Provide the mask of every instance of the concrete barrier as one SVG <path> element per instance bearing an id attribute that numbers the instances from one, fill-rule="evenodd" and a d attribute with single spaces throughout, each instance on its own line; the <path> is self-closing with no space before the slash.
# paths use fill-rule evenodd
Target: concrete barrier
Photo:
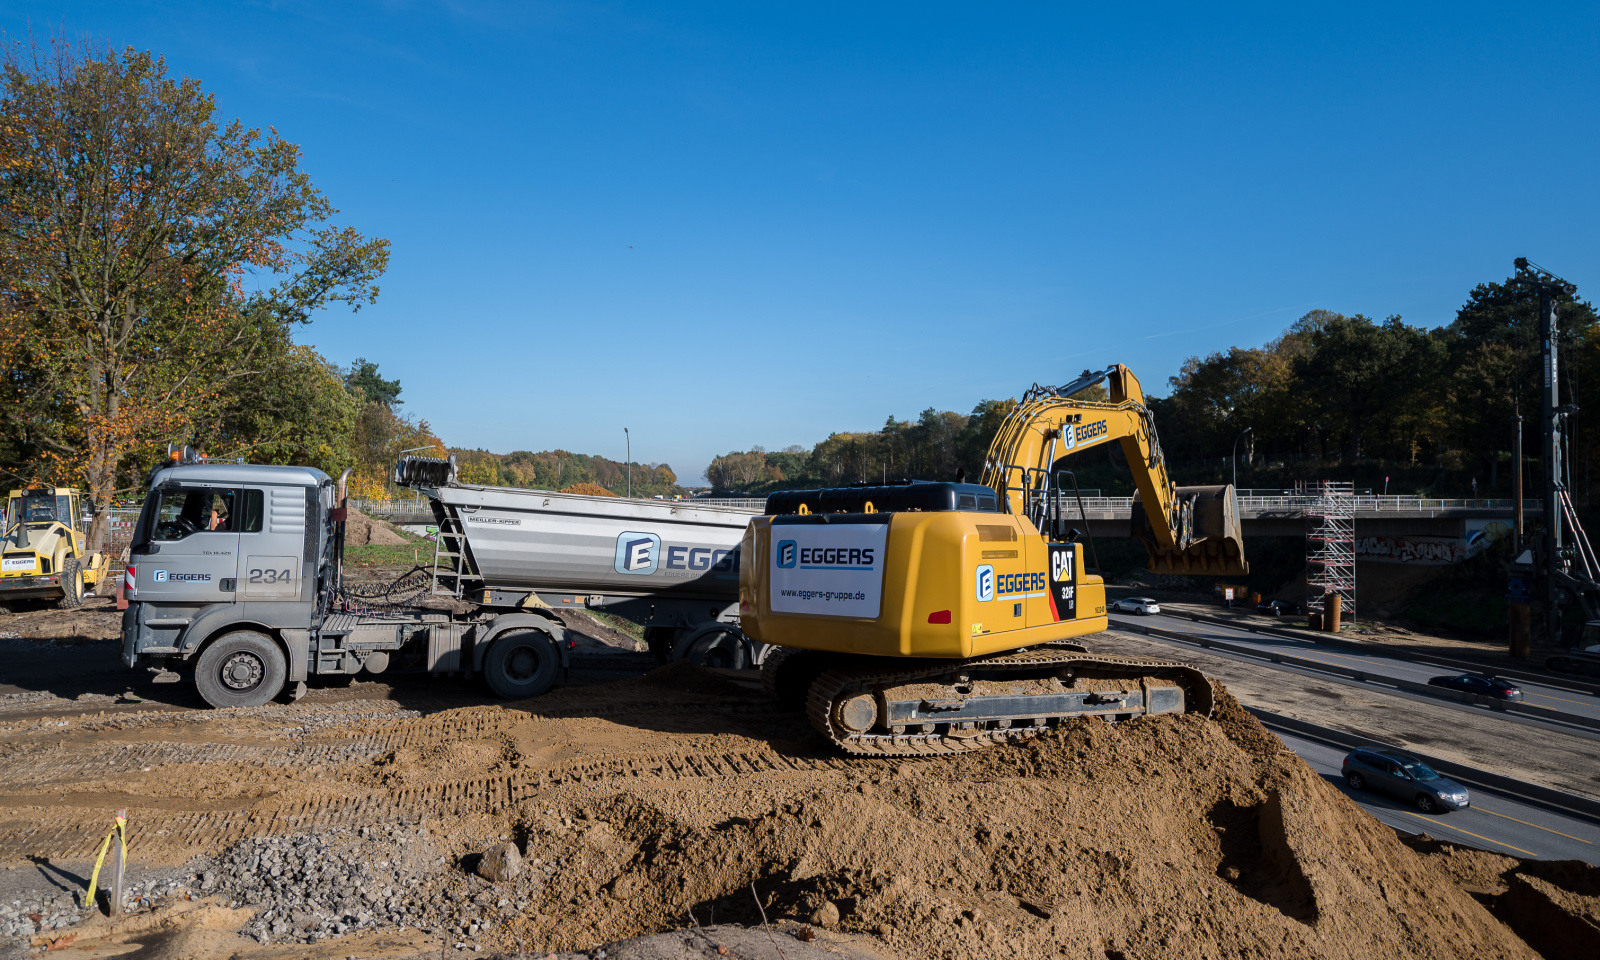
<path id="1" fill-rule="evenodd" d="M 1502 700 L 1384 675 L 1369 668 L 1354 668 L 1272 651 L 1266 651 L 1218 639 L 1184 634 L 1155 627 L 1129 625 L 1123 628 L 1155 636 L 1257 659 L 1350 678 L 1358 682 L 1386 685 L 1401 690 L 1488 708 L 1500 712 L 1593 729 L 1600 730 L 1600 719 L 1571 714 L 1518 702 Z"/>

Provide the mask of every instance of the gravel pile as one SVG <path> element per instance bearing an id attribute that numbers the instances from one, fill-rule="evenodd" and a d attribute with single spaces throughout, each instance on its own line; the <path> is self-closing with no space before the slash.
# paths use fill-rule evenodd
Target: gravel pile
<path id="1" fill-rule="evenodd" d="M 170 876 L 159 876 L 126 885 L 124 907 L 127 912 L 158 907 L 171 897 L 200 899 L 214 896 L 227 906 L 253 908 L 256 913 L 239 933 L 264 944 L 311 943 L 364 930 L 413 928 L 445 937 L 459 950 L 483 950 L 478 940 L 527 907 L 561 863 L 536 858 L 522 863 L 514 879 L 494 884 L 466 870 L 477 857 L 440 856 L 428 831 L 414 823 L 381 828 L 342 829 L 293 836 L 248 838 L 214 858 L 198 858 Z M 24 939 L 88 919 L 79 891 L 54 892 L 0 904 L 0 940 Z"/>
<path id="2" fill-rule="evenodd" d="M 232 906 L 256 908 L 255 916 L 242 932 L 262 943 L 311 943 L 348 933 L 380 928 L 414 928 L 451 937 L 460 948 L 474 947 L 477 938 L 523 910 L 555 866 L 540 864 L 519 874 L 516 882 L 493 884 L 460 870 L 453 857 L 438 855 L 426 830 L 412 824 L 379 829 L 337 830 L 310 835 L 255 838 L 239 842 L 215 862 L 191 864 L 194 888 L 202 895 L 220 894 Z"/>
<path id="3" fill-rule="evenodd" d="M 72 926 L 88 918 L 89 913 L 83 906 L 84 890 L 55 890 L 43 894 L 35 892 L 25 897 L 0 904 L 0 942 L 12 939 L 27 939 L 42 933 Z M 124 884 L 124 911 L 129 912 L 148 907 L 170 896 L 183 893 L 187 884 L 187 878 L 157 877 L 136 882 L 130 880 Z"/>

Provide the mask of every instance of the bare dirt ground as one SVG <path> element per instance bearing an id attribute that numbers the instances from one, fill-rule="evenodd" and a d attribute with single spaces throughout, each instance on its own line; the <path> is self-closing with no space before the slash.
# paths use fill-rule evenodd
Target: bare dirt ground
<path id="1" fill-rule="evenodd" d="M 901 958 L 1076 957 L 1533 957 L 1523 916 L 1562 917 L 1570 939 L 1600 910 L 1600 878 L 1586 866 L 1546 872 L 1507 858 L 1454 873 L 1435 849 L 1409 847 L 1298 760 L 1224 694 L 1216 720 L 1171 716 L 1113 725 L 1081 720 L 1026 743 L 960 757 L 918 760 L 850 760 L 818 741 L 801 716 L 775 709 L 748 678 L 655 664 L 628 637 L 574 614 L 580 641 L 572 683 L 532 702 L 493 702 L 474 683 L 424 678 L 320 684 L 299 702 L 239 710 L 205 711 L 188 684 L 156 685 L 116 663 L 115 612 L 98 606 L 67 618 L 45 611 L 0 619 L 0 657 L 0 922 L 63 957 L 380 957 L 556 953 L 597 959 L 602 944 L 671 931 L 671 941 L 607 948 L 607 956 L 747 956 L 836 956 Z M 44 922 L 70 919 L 112 811 L 127 808 L 137 886 L 128 917 L 38 929 Z M 521 854 L 516 874 L 493 883 L 471 872 L 481 853 L 503 842 Z"/>

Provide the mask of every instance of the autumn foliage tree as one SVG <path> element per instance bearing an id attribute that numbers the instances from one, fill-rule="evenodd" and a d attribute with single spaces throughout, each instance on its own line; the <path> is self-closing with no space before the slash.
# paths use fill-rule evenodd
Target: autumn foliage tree
<path id="1" fill-rule="evenodd" d="M 332 303 L 358 308 L 375 299 L 388 243 L 329 223 L 336 211 L 299 168 L 300 150 L 277 133 L 219 120 L 215 101 L 193 78 L 170 79 L 163 59 L 130 48 L 120 51 L 57 40 L 48 43 L 10 41 L 0 64 L 0 306 L 8 333 L 0 341 L 4 396 L 0 396 L 0 425 L 11 435 L 20 469 L 34 478 L 85 485 L 97 508 L 108 505 L 166 440 L 188 440 L 203 428 L 221 429 L 241 384 L 286 357 L 311 373 L 308 390 L 324 390 L 312 360 L 287 349 L 284 331 Z"/>

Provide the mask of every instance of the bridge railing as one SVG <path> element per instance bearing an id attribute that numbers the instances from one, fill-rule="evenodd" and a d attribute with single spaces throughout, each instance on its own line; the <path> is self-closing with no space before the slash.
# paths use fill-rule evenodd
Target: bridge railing
<path id="1" fill-rule="evenodd" d="M 1353 497 L 1353 505 L 1358 512 L 1445 510 L 1455 511 L 1468 510 L 1511 512 L 1515 502 L 1510 499 L 1467 499 L 1369 495 Z M 350 504 L 364 513 L 376 516 L 407 515 L 432 516 L 428 501 L 422 498 L 401 500 L 372 500 L 351 498 Z M 1300 511 L 1317 498 L 1285 493 L 1280 494 L 1239 496 L 1237 502 L 1241 511 L 1260 512 L 1277 510 Z M 755 510 L 764 509 L 765 497 L 731 497 L 659 502 L 696 506 L 716 506 Z M 1084 496 L 1083 501 L 1086 510 L 1124 512 L 1131 510 L 1134 497 Z M 1532 513 L 1542 509 L 1542 502 L 1525 498 L 1523 507 Z M 1075 498 L 1065 494 L 1060 500 L 1064 508 L 1075 509 Z"/>
<path id="2" fill-rule="evenodd" d="M 1512 499 L 1463 499 L 1392 496 L 1358 496 L 1353 498 L 1353 505 L 1358 512 L 1441 510 L 1478 510 L 1511 512 L 1515 506 Z M 1240 511 L 1300 510 L 1317 501 L 1315 497 L 1284 495 L 1280 496 L 1243 496 L 1236 498 Z M 1098 497 L 1084 499 L 1085 510 L 1124 511 L 1131 509 L 1133 497 Z M 1542 502 L 1524 498 L 1524 510 L 1535 511 L 1542 509 Z M 1062 504 L 1069 505 L 1075 503 L 1071 497 L 1062 497 Z"/>

